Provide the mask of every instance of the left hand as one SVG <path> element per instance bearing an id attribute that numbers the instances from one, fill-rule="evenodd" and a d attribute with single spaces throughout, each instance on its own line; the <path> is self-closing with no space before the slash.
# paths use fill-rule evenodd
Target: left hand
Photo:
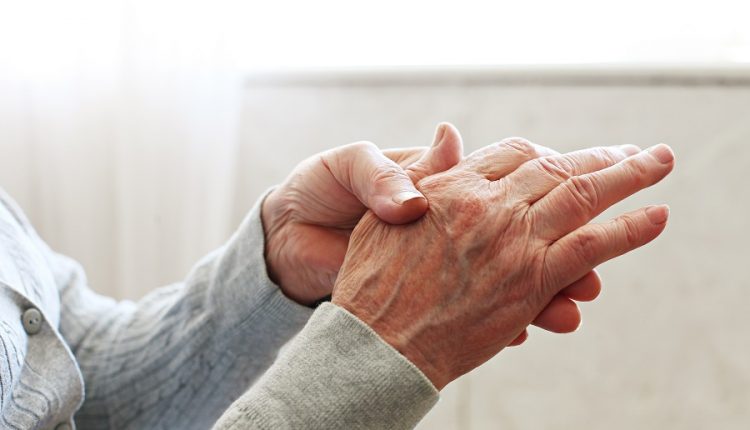
<path id="1" fill-rule="evenodd" d="M 269 274 L 287 296 L 299 303 L 309 305 L 330 294 L 345 255 L 352 230 L 369 207 L 383 221 L 393 224 L 408 223 L 421 217 L 429 207 L 427 201 L 414 185 L 420 179 L 449 169 L 462 159 L 463 147 L 460 135 L 452 125 L 445 123 L 438 126 L 433 145 L 429 148 L 408 148 L 382 151 L 370 142 L 359 142 L 330 150 L 303 161 L 282 184 L 267 197 L 262 206 L 262 219 L 266 235 L 266 260 Z"/>
<path id="2" fill-rule="evenodd" d="M 460 134 L 450 123 L 439 124 L 431 147 L 386 150 L 382 152 L 372 143 L 360 142 L 333 149 L 303 161 L 282 184 L 267 197 L 262 206 L 262 218 L 266 236 L 266 261 L 269 274 L 287 296 L 301 304 L 308 305 L 330 295 L 347 250 L 351 232 L 369 207 L 383 221 L 393 224 L 404 224 L 420 218 L 427 210 L 427 201 L 413 184 L 424 178 L 450 169 L 462 159 L 463 146 Z M 562 290 L 534 320 L 532 324 L 549 331 L 560 333 L 575 331 L 582 316 L 574 301 L 592 301 L 601 290 L 601 282 L 596 272 L 592 271 Z M 509 148 L 507 152 L 531 159 L 558 154 L 548 148 L 523 141 L 507 139 L 495 145 Z M 525 330 L 509 346 L 519 345 L 526 340 L 527 334 Z M 638 151 L 637 147 L 622 148 L 628 155 Z M 396 203 L 402 193 L 409 193 L 403 203 Z M 495 159 L 499 163 L 507 163 L 505 159 Z"/>
<path id="3" fill-rule="evenodd" d="M 518 152 L 520 142 L 510 142 L 475 152 L 450 171 L 425 178 L 417 184 L 430 201 L 430 210 L 423 218 L 406 226 L 388 226 L 368 212 L 354 230 L 349 250 L 334 289 L 332 302 L 352 313 L 419 368 L 438 389 L 481 364 L 518 339 L 528 324 L 535 322 L 564 290 L 587 276 L 599 264 L 650 242 L 664 230 L 668 216 L 667 206 L 651 206 L 624 215 L 606 224 L 589 224 L 592 219 L 617 202 L 663 179 L 674 167 L 674 153 L 664 144 L 627 156 L 622 147 L 597 148 L 528 160 L 528 151 Z"/>

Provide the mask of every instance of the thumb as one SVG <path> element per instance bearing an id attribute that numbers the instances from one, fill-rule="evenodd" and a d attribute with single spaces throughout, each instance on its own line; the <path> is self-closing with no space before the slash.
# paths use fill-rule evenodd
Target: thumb
<path id="1" fill-rule="evenodd" d="M 407 167 L 407 172 L 415 184 L 425 177 L 448 170 L 460 162 L 463 155 L 463 147 L 462 138 L 457 128 L 448 122 L 438 124 L 432 146 L 415 162 Z"/>
<path id="2" fill-rule="evenodd" d="M 412 180 L 405 170 L 396 163 L 383 154 L 379 148 L 370 142 L 361 142 L 345 146 L 324 155 L 324 161 L 329 170 L 341 185 L 358 198 L 362 204 L 373 211 L 381 220 L 393 224 L 402 224 L 416 220 L 426 212 L 428 206 L 426 198 L 417 190 Z"/>

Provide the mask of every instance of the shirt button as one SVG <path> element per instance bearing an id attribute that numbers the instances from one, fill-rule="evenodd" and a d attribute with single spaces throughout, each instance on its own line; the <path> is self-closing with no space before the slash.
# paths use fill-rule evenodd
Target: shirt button
<path id="1" fill-rule="evenodd" d="M 22 323 L 25 330 L 27 334 L 32 335 L 37 333 L 41 330 L 43 318 L 39 310 L 35 308 L 29 308 L 23 313 L 22 318 Z"/>
<path id="2" fill-rule="evenodd" d="M 72 427 L 67 423 L 59 423 L 55 428 L 55 430 L 72 430 Z"/>

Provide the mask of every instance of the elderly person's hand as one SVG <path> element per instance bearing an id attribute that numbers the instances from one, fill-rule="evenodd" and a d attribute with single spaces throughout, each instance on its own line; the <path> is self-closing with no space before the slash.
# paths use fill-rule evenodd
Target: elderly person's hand
<path id="1" fill-rule="evenodd" d="M 600 148 L 536 159 L 532 145 L 493 145 L 473 154 L 452 169 L 423 179 L 417 186 L 431 203 L 429 211 L 413 224 L 394 226 L 385 224 L 368 212 L 352 233 L 350 247 L 334 288 L 332 302 L 353 313 L 424 372 L 438 389 L 491 358 L 520 335 L 560 293 L 564 287 L 587 275 L 598 264 L 634 249 L 656 238 L 666 225 L 669 210 L 664 206 L 645 207 L 602 224 L 589 224 L 597 214 L 635 192 L 659 181 L 673 169 L 673 153 L 663 144 L 624 158 L 621 148 Z"/>
<path id="2" fill-rule="evenodd" d="M 439 124 L 431 148 L 412 148 L 381 151 L 372 143 L 362 142 L 340 147 L 314 156 L 301 163 L 280 187 L 273 191 L 263 203 L 262 216 L 266 234 L 266 258 L 270 277 L 276 281 L 287 296 L 303 304 L 310 304 L 330 295 L 349 243 L 351 231 L 369 207 L 383 221 L 394 224 L 408 223 L 422 216 L 428 207 L 427 201 L 413 184 L 426 177 L 449 169 L 461 160 L 463 149 L 461 135 L 450 123 Z M 573 300 L 592 300 L 600 291 L 601 281 L 593 270 L 563 290 L 538 316 L 533 323 L 543 329 L 561 333 L 574 331 L 580 323 L 580 313 Z M 506 163 L 516 159 L 521 154 L 528 159 L 558 154 L 553 150 L 518 139 L 508 139 L 501 145 L 514 150 L 503 153 L 510 160 L 501 160 L 491 151 L 478 152 L 473 157 L 492 157 L 488 162 Z M 629 145 L 610 150 L 612 156 L 619 159 L 639 151 L 637 147 Z M 518 345 L 526 339 L 525 330 L 510 345 Z"/>
<path id="3" fill-rule="evenodd" d="M 432 147 L 398 149 L 381 151 L 373 143 L 361 142 L 340 147 L 314 156 L 298 165 L 284 183 L 269 194 L 262 206 L 262 218 L 266 235 L 266 260 L 269 274 L 287 296 L 301 304 L 311 304 L 331 294 L 332 288 L 346 252 L 351 231 L 369 207 L 382 221 L 394 224 L 408 223 L 422 216 L 428 207 L 427 201 L 413 184 L 427 176 L 447 170 L 460 161 L 463 155 L 462 140 L 457 130 L 449 124 L 439 124 Z"/>

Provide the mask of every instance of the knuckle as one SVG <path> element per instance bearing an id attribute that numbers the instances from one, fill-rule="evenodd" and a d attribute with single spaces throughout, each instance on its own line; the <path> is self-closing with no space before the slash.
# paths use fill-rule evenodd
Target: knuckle
<path id="1" fill-rule="evenodd" d="M 574 237 L 576 237 L 574 244 L 575 249 L 573 251 L 584 264 L 588 265 L 592 265 L 597 261 L 599 254 L 599 248 L 598 244 L 600 239 L 598 232 L 592 229 L 582 231 Z"/>
<path id="2" fill-rule="evenodd" d="M 461 197 L 461 193 L 456 190 L 458 184 L 460 183 L 461 177 L 454 172 L 442 172 L 423 177 L 416 184 L 417 188 L 424 193 L 438 194 L 442 198 L 453 200 Z"/>
<path id="3" fill-rule="evenodd" d="M 651 175 L 647 165 L 640 160 L 634 157 L 628 164 L 628 171 L 630 176 L 632 180 L 632 185 L 636 187 L 641 187 Z"/>
<path id="4" fill-rule="evenodd" d="M 345 145 L 345 152 L 356 153 L 364 152 L 368 152 L 376 150 L 379 150 L 377 146 L 373 143 L 369 141 L 360 141 L 352 143 Z"/>
<path id="5" fill-rule="evenodd" d="M 627 247 L 633 247 L 638 245 L 640 241 L 640 230 L 637 223 L 636 219 L 629 215 L 624 215 L 619 218 L 619 222 L 622 233 Z"/>
<path id="6" fill-rule="evenodd" d="M 577 204 L 581 210 L 588 212 L 595 210 L 599 205 L 599 193 L 592 179 L 588 176 L 575 176 L 569 178 L 564 184 L 565 188 Z"/>
<path id="7" fill-rule="evenodd" d="M 610 166 L 616 164 L 620 158 L 615 155 L 610 148 L 602 147 L 597 147 L 593 149 L 595 158 L 596 156 L 600 161 L 602 166 Z"/>
<path id="8" fill-rule="evenodd" d="M 396 180 L 404 179 L 404 180 L 408 179 L 404 171 L 400 168 L 394 164 L 383 164 L 372 170 L 370 181 L 375 184 L 387 183 Z"/>
<path id="9" fill-rule="evenodd" d="M 518 137 L 510 137 L 504 139 L 500 141 L 498 145 L 502 147 L 507 147 L 516 151 L 520 153 L 528 158 L 536 158 L 537 154 L 536 147 L 533 143 L 528 140 L 524 138 Z"/>
<path id="10" fill-rule="evenodd" d="M 533 163 L 536 168 L 546 174 L 561 182 L 568 180 L 571 176 L 573 171 L 573 167 L 569 160 L 563 157 L 546 156 L 548 157 L 542 157 L 534 160 Z"/>
<path id="11" fill-rule="evenodd" d="M 321 154 L 320 159 L 327 168 L 332 171 L 341 171 L 346 172 L 350 176 L 354 161 L 364 154 L 379 150 L 372 142 L 364 141 L 358 142 L 350 143 L 327 151 Z"/>

